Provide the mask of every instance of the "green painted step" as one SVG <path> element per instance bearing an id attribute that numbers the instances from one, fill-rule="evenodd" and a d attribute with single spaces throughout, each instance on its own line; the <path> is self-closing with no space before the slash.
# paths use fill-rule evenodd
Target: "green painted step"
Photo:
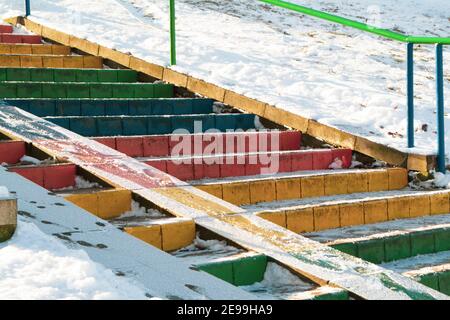
<path id="1" fill-rule="evenodd" d="M 149 115 L 170 115 L 193 114 L 208 114 L 213 113 L 213 100 L 208 99 L 174 98 L 150 99 L 6 99 L 5 102 L 10 105 L 15 106 L 41 117 L 52 116 L 107 116 L 128 115 L 132 116 Z"/>
<path id="2" fill-rule="evenodd" d="M 389 262 L 425 254 L 428 254 L 450 250 L 450 224 L 443 226 L 435 226 L 431 228 L 424 228 L 421 230 L 403 231 L 396 234 L 382 236 L 378 235 L 375 237 L 361 238 L 354 240 L 348 240 L 338 241 L 330 245 L 334 248 L 373 263 L 378 263 Z"/>
<path id="3" fill-rule="evenodd" d="M 450 250 L 437 253 L 423 255 L 384 264 L 382 266 L 395 272 L 400 273 L 417 281 L 431 288 L 447 295 L 450 295 Z"/>
<path id="4" fill-rule="evenodd" d="M 441 268 L 432 269 L 419 275 L 419 274 L 411 278 L 429 287 L 442 293 L 450 296 L 450 265 L 446 265 Z"/>
<path id="5" fill-rule="evenodd" d="M 174 96 L 174 92 L 173 85 L 169 84 L 137 83 L 98 83 L 50 82 L 0 82 L 0 98 L 73 98 L 75 99 L 82 98 L 171 98 Z"/>
<path id="6" fill-rule="evenodd" d="M 207 263 L 201 263 L 196 265 L 197 268 L 236 286 L 248 286 L 263 281 L 268 262 L 267 256 L 263 255 L 258 254 L 245 257 L 233 257 Z M 300 295 L 299 299 L 304 300 L 349 300 L 348 292 L 339 288 L 323 287 L 318 287 L 318 288 L 306 291 Z"/>
<path id="7" fill-rule="evenodd" d="M 176 133 L 194 133 L 197 126 L 201 126 L 201 132 L 213 129 L 223 132 L 227 130 L 234 130 L 238 129 L 247 130 L 255 128 L 255 115 L 249 114 L 208 114 L 206 115 L 190 115 L 148 116 L 116 116 L 94 117 L 43 117 L 47 120 L 76 133 L 87 137 L 104 136 L 121 136 L 144 135 L 153 135 L 170 134 L 178 130 Z"/>
<path id="8" fill-rule="evenodd" d="M 40 68 L 0 68 L 0 81 L 21 81 L 44 82 L 80 82 L 91 83 L 104 82 L 111 83 L 115 82 L 126 83 L 138 82 L 138 74 L 135 70 L 121 69 L 62 69 Z"/>
<path id="9" fill-rule="evenodd" d="M 239 286 L 251 285 L 264 279 L 264 275 L 267 265 L 267 257 L 264 255 L 252 255 L 252 256 L 215 262 L 200 264 L 197 265 L 198 268 L 234 285 Z"/>

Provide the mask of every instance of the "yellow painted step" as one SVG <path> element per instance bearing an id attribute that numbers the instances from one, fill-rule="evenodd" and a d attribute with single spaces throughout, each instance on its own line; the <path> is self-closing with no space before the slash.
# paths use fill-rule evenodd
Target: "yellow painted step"
<path id="1" fill-rule="evenodd" d="M 99 217 L 106 220 L 116 218 L 126 212 L 131 211 L 131 203 L 132 199 L 131 195 L 131 191 L 123 189 L 115 189 L 111 190 L 107 190 L 94 192 L 78 193 L 64 196 L 65 199 Z"/>
<path id="2" fill-rule="evenodd" d="M 403 168 L 389 168 L 377 170 L 359 170 L 340 172 L 339 171 L 316 174 L 305 174 L 296 176 L 274 177 L 270 177 L 257 179 L 253 178 L 225 181 L 201 183 L 194 185 L 198 188 L 235 205 L 246 205 L 267 202 L 327 196 L 375 191 L 385 191 L 402 189 L 406 187 L 408 183 L 408 171 Z"/>
<path id="3" fill-rule="evenodd" d="M 71 51 L 71 48 L 67 46 L 47 44 L 0 44 L 0 54 L 6 54 L 39 55 L 70 55 Z"/>
<path id="4" fill-rule="evenodd" d="M 185 247 L 189 245 L 194 241 L 196 234 L 196 227 L 194 221 L 190 219 L 178 218 L 168 218 L 170 219 L 153 220 L 150 224 L 143 226 L 131 226 L 123 228 L 125 232 L 151 245 L 167 252 L 174 251 Z"/>
<path id="5" fill-rule="evenodd" d="M 89 56 L 78 56 L 56 55 L 40 55 L 20 54 L 8 55 L 2 54 L 0 57 L 0 67 L 23 67 L 30 68 L 28 67 L 37 68 L 71 68 L 80 69 L 84 68 L 99 69 L 103 67 L 103 61 L 101 57 Z"/>
<path id="6" fill-rule="evenodd" d="M 153 220 L 147 225 L 128 226 L 124 228 L 125 232 L 136 237 L 149 244 L 165 251 L 172 251 L 180 249 L 189 245 L 194 241 L 196 233 L 196 229 L 194 221 L 190 219 L 176 218 Z M 132 196 L 131 191 L 123 189 L 115 189 L 111 190 L 106 190 L 66 195 L 63 197 L 67 200 L 93 214 L 103 219 L 110 220 L 118 217 L 127 212 L 132 210 L 131 204 L 132 200 Z"/>
<path id="7" fill-rule="evenodd" d="M 375 223 L 393 220 L 402 219 L 413 218 L 432 215 L 445 214 L 450 212 L 450 204 L 449 199 L 450 191 L 434 191 L 430 192 L 419 192 L 402 195 L 403 194 L 388 196 L 375 196 L 372 200 L 368 195 L 359 199 L 339 200 L 308 205 L 296 206 L 268 210 L 264 210 L 254 213 L 259 216 L 275 223 L 297 233 L 310 232 L 336 228 Z"/>

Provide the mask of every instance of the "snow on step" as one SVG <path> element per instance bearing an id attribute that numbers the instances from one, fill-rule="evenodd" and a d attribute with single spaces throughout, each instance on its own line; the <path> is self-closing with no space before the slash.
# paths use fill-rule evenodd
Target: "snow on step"
<path id="1" fill-rule="evenodd" d="M 94 174 L 102 176 L 117 185 L 131 190 L 136 194 L 152 202 L 159 207 L 179 216 L 194 219 L 197 224 L 235 242 L 248 250 L 259 252 L 310 278 L 320 279 L 347 290 L 365 299 L 443 299 L 447 297 L 407 278 L 310 240 L 288 231 L 256 216 L 243 215 L 243 210 L 211 196 L 172 177 L 166 175 L 106 147 L 61 128 L 14 107 L 2 106 L 0 110 L 0 130 L 6 134 L 20 138 L 38 147 L 65 158 Z M 236 213 L 232 215 L 224 213 Z"/>
<path id="2" fill-rule="evenodd" d="M 166 299 L 180 298 L 187 299 L 254 299 L 255 297 L 209 275 L 191 269 L 189 265 L 165 253 L 127 235 L 108 223 L 91 215 L 79 208 L 36 185 L 15 174 L 6 172 L 4 168 L 0 168 L 0 179 L 8 188 L 16 194 L 19 200 L 19 210 L 23 218 L 34 224 L 43 232 L 59 239 L 70 249 L 82 250 L 87 253 L 92 260 L 101 264 L 105 267 L 132 279 L 143 285 L 149 295 Z"/>
<path id="3" fill-rule="evenodd" d="M 450 215 L 444 215 L 424 218 L 409 219 L 392 221 L 370 225 L 344 228 L 314 233 L 304 234 L 308 238 L 321 241 L 328 245 L 347 253 L 373 263 L 378 263 L 394 261 L 409 258 L 415 256 L 450 250 Z"/>
<path id="4" fill-rule="evenodd" d="M 383 264 L 384 267 L 409 277 L 435 290 L 437 290 L 447 295 L 450 295 L 450 251 L 445 251 L 445 252 L 423 255 L 389 263 Z"/>

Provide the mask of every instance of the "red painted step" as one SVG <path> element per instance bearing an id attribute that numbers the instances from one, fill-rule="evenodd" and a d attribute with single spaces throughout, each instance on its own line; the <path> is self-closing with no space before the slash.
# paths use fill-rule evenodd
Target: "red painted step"
<path id="1" fill-rule="evenodd" d="M 19 162 L 21 158 L 25 155 L 26 149 L 26 147 L 25 142 L 21 141 L 0 141 L 0 164 L 4 163 L 9 164 L 15 164 Z"/>
<path id="2" fill-rule="evenodd" d="M 337 158 L 341 160 L 343 164 L 342 168 L 347 168 L 351 165 L 352 153 L 351 149 L 317 149 L 315 150 L 306 150 L 271 152 L 267 152 L 227 155 L 166 158 L 156 158 L 141 160 L 146 163 L 159 169 L 182 180 L 196 180 L 208 178 L 213 178 L 234 177 L 265 174 L 281 173 L 311 170 L 321 170 L 328 169 L 330 165 Z"/>
<path id="3" fill-rule="evenodd" d="M 220 141 L 224 152 L 214 152 L 217 153 L 225 153 L 269 151 L 277 151 L 298 150 L 301 145 L 301 132 L 293 131 L 283 131 L 281 132 L 251 132 L 183 135 L 164 135 L 144 136 L 122 137 L 111 138 L 107 137 L 103 138 L 95 138 L 95 140 L 132 157 L 165 157 L 170 156 L 176 145 L 183 141 L 190 143 L 190 154 L 199 155 L 211 149 L 216 141 Z"/>
<path id="4" fill-rule="evenodd" d="M 19 174 L 33 182 L 49 190 L 53 190 L 71 187 L 75 187 L 76 166 L 72 164 L 54 164 L 56 165 L 34 166 L 28 166 L 10 167 L 9 171 L 18 173 Z"/>
<path id="5" fill-rule="evenodd" d="M 0 24 L 0 33 L 12 33 L 13 31 L 13 27 L 10 25 L 6 25 Z"/>
<path id="6" fill-rule="evenodd" d="M 3 43 L 9 43 L 13 44 L 17 43 L 36 44 L 41 44 L 42 42 L 42 37 L 37 35 L 17 34 L 5 33 L 1 33 L 0 36 L 0 42 Z"/>

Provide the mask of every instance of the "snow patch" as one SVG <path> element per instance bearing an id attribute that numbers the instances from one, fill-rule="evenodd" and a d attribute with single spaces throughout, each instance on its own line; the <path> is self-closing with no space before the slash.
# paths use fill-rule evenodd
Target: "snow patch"
<path id="1" fill-rule="evenodd" d="M 24 155 L 20 160 L 21 163 L 26 164 L 40 165 L 42 162 L 42 161 L 30 156 Z"/>
<path id="2" fill-rule="evenodd" d="M 314 289 L 314 285 L 304 281 L 286 269 L 275 263 L 268 262 L 263 281 L 247 286 L 241 286 L 241 288 L 249 292 L 253 293 L 262 298 L 271 299 L 277 298 L 280 299 L 289 299 L 289 297 L 294 296 L 300 292 L 303 292 Z"/>
<path id="3" fill-rule="evenodd" d="M 0 199 L 3 198 L 9 198 L 10 196 L 10 194 L 8 188 L 4 186 L 0 186 Z"/>
<path id="4" fill-rule="evenodd" d="M 131 210 L 127 212 L 126 212 L 116 219 L 119 219 L 117 220 L 128 218 L 136 217 L 143 218 L 147 217 L 150 218 L 154 218 L 165 217 L 165 215 L 159 211 L 154 209 L 148 209 L 144 207 L 143 207 L 137 202 L 133 200 L 132 199 L 131 206 Z"/>
<path id="5" fill-rule="evenodd" d="M 70 250 L 53 238 L 40 231 L 34 224 L 23 221 L 19 218 L 18 228 L 13 238 L 0 246 L 0 299 L 29 299 L 33 300 L 48 299 L 94 299 L 98 300 L 109 299 L 146 299 L 145 293 L 138 283 L 134 283 L 128 279 L 118 277 L 110 270 L 92 261 L 85 252 L 78 250 Z"/>
<path id="6" fill-rule="evenodd" d="M 85 179 L 81 176 L 76 176 L 75 179 L 75 187 L 78 189 L 83 189 L 98 188 L 102 188 L 102 187 L 99 183 L 95 182 L 91 182 Z"/>

